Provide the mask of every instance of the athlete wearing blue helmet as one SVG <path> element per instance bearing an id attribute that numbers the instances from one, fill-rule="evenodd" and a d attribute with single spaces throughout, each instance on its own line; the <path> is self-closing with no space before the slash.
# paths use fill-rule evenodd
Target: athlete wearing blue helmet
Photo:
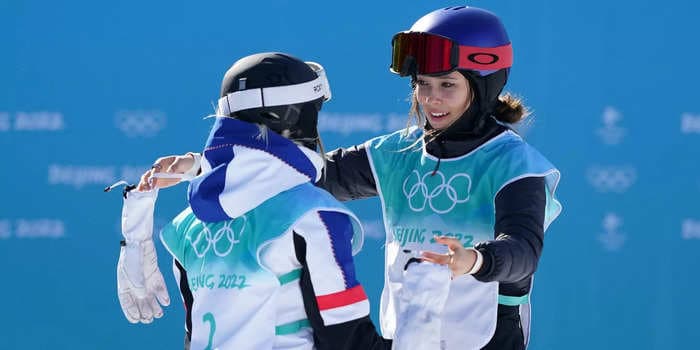
<path id="1" fill-rule="evenodd" d="M 447 254 L 434 253 L 440 249 L 424 243 L 414 244 L 410 250 L 422 250 L 424 260 L 449 265 L 455 276 L 443 316 L 442 338 L 448 348 L 479 349 L 525 349 L 529 340 L 530 318 L 530 294 L 532 280 L 542 249 L 545 230 L 560 212 L 561 206 L 554 196 L 560 173 L 540 153 L 526 143 L 508 125 L 521 120 L 528 113 L 520 101 L 507 94 L 501 97 L 513 61 L 512 47 L 504 26 L 495 14 L 479 8 L 461 6 L 440 9 L 423 16 L 407 31 L 397 33 L 392 40 L 392 72 L 412 78 L 413 96 L 412 113 L 422 128 L 409 129 L 408 133 L 369 143 L 367 149 L 382 194 L 391 186 L 402 189 L 408 208 L 385 210 L 385 219 L 390 227 L 414 227 L 450 237 L 437 237 L 432 242 L 447 245 Z M 382 303 L 382 330 L 385 337 L 391 337 L 394 314 L 392 304 L 399 288 L 389 282 L 385 287 Z M 406 153 L 401 157 L 390 155 L 393 149 L 412 146 L 421 143 L 423 152 Z M 424 198 L 433 215 L 440 214 L 438 222 L 434 216 L 424 214 L 419 197 Z M 406 168 L 404 173 L 393 170 L 382 173 L 381 163 L 391 163 L 393 169 Z M 387 259 L 388 270 L 402 259 L 398 253 L 393 262 Z M 389 205 L 385 197 L 385 206 L 400 206 L 400 199 Z"/>
<path id="2" fill-rule="evenodd" d="M 504 98 L 502 103 L 498 98 L 506 83 L 513 58 L 511 42 L 500 19 L 494 13 L 478 8 L 461 6 L 440 9 L 423 16 L 407 31 L 397 33 L 392 40 L 392 60 L 391 71 L 402 76 L 411 75 L 415 84 L 417 75 L 439 76 L 455 71 L 461 73 L 469 82 L 473 91 L 473 100 L 464 116 L 450 131 L 463 131 L 482 128 L 483 118 L 492 113 L 501 105 L 503 110 L 508 104 L 514 107 L 512 111 L 505 110 L 500 120 L 507 123 L 517 122 L 525 113 L 524 108 L 516 100 L 509 96 Z M 415 107 L 413 113 L 420 117 L 420 111 Z M 429 122 L 428 128 L 433 129 Z"/>

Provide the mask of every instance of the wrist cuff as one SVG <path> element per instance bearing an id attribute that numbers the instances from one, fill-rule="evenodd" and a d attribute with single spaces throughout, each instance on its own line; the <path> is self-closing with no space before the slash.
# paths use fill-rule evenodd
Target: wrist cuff
<path id="1" fill-rule="evenodd" d="M 183 179 L 191 179 L 195 177 L 199 172 L 201 165 L 201 160 L 202 156 L 200 153 L 188 152 L 187 155 L 189 155 L 193 157 L 194 161 L 192 166 L 188 171 L 183 174 Z"/>
<path id="2" fill-rule="evenodd" d="M 482 254 L 479 250 L 472 248 L 469 249 L 472 250 L 476 253 L 476 260 L 474 264 L 470 270 L 465 273 L 471 275 L 479 271 L 483 264 L 483 256 Z"/>

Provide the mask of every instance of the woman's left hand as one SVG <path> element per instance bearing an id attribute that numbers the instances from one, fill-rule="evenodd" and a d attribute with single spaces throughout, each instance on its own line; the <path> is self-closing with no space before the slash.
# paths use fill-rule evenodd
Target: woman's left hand
<path id="1" fill-rule="evenodd" d="M 473 249 L 466 249 L 459 240 L 450 237 L 440 236 L 435 238 L 436 242 L 447 246 L 448 250 L 448 254 L 442 254 L 426 251 L 422 253 L 423 260 L 443 265 L 447 265 L 452 272 L 453 278 L 464 274 L 471 270 L 477 259 L 477 252 Z"/>

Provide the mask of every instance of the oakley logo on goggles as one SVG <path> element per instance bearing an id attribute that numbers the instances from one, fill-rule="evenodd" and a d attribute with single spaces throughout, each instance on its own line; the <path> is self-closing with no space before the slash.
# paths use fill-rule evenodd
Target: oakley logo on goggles
<path id="1" fill-rule="evenodd" d="M 262 107 L 269 107 L 302 103 L 312 101 L 322 97 L 327 101 L 331 99 L 331 93 L 329 84 L 324 69 L 320 64 L 313 62 L 304 62 L 317 73 L 317 78 L 311 81 L 298 84 L 265 88 L 259 88 L 242 90 L 230 93 L 222 97 L 218 101 L 218 107 L 217 114 L 226 115 L 243 110 Z"/>
<path id="2" fill-rule="evenodd" d="M 511 44 L 490 48 L 467 46 L 461 45 L 450 39 L 434 34 L 419 32 L 401 32 L 392 37 L 392 62 L 390 70 L 394 73 L 404 76 L 415 74 L 428 75 L 446 73 L 458 68 L 473 70 L 497 70 L 512 67 L 512 48 Z"/>

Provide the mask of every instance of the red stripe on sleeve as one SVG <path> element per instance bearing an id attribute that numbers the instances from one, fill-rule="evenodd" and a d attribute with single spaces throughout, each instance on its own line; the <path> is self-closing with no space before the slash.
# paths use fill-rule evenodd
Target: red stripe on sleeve
<path id="1" fill-rule="evenodd" d="M 331 294 L 316 297 L 318 305 L 320 311 L 344 306 L 352 304 L 361 301 L 368 299 L 361 285 L 358 285 L 354 287 L 347 290 Z"/>

